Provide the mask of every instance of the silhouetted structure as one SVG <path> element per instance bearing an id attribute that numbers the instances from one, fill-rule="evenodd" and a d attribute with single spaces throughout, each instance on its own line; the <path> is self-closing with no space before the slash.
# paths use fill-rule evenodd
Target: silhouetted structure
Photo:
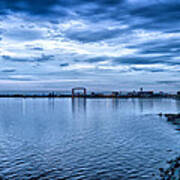
<path id="1" fill-rule="evenodd" d="M 8 93 L 0 93 L 0 98 L 12 97 L 19 98 L 72 98 L 76 97 L 91 98 L 153 98 L 158 98 L 162 97 L 167 98 L 180 98 L 180 91 L 179 91 L 175 94 L 166 93 L 162 91 L 158 92 L 150 91 L 144 91 L 143 88 L 140 88 L 139 91 L 137 91 L 133 90 L 132 92 L 124 91 L 125 92 L 121 91 L 103 92 L 90 92 L 87 94 L 86 88 L 82 87 L 77 87 L 72 89 L 72 93 L 71 91 L 67 91 L 61 92 L 62 93 L 56 91 L 40 93 L 36 92 L 38 93 L 15 93 L 15 92 L 11 94 L 7 92 Z M 79 90 L 82 92 L 75 92 Z"/>
<path id="2" fill-rule="evenodd" d="M 140 88 L 140 91 L 138 93 L 138 97 L 151 97 L 155 94 L 154 93 L 153 91 L 144 91 L 143 88 Z"/>
<path id="3" fill-rule="evenodd" d="M 117 97 L 119 94 L 119 92 L 117 91 L 113 91 L 112 94 L 112 96 Z"/>
<path id="4" fill-rule="evenodd" d="M 138 91 L 138 96 L 141 97 L 151 97 L 155 94 L 154 93 L 153 91 L 140 91 L 139 93 Z"/>
<path id="5" fill-rule="evenodd" d="M 80 87 L 75 87 L 77 88 L 73 88 L 72 91 L 72 97 L 75 97 L 75 91 L 78 90 L 83 90 L 83 97 L 86 97 L 86 92 L 87 94 L 86 88 Z"/>

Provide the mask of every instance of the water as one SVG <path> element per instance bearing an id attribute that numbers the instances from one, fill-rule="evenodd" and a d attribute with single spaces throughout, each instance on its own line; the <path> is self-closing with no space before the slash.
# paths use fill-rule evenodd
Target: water
<path id="1" fill-rule="evenodd" d="M 180 101 L 169 99 L 73 99 L 15 99 L 0 99 L 0 178 L 5 179 L 69 179 L 67 180 L 86 179 L 90 180 L 97 179 L 112 179 L 116 180 L 137 179 L 137 180 L 158 178 L 159 173 L 158 168 L 167 166 L 166 161 L 180 155 L 180 134 L 174 125 L 167 123 L 165 119 L 156 115 L 160 112 L 165 113 L 171 113 L 180 112 Z"/>

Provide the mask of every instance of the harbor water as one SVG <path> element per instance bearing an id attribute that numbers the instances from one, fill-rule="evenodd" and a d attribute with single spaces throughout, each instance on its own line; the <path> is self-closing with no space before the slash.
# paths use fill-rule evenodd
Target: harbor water
<path id="1" fill-rule="evenodd" d="M 165 118 L 157 115 L 159 113 L 176 113 L 180 112 L 180 100 L 158 98 L 150 99 L 112 99 L 58 98 L 51 99 L 45 98 L 40 99 L 2 98 L 0 102 L 0 179 L 18 179 L 43 179 L 94 180 L 98 179 L 107 180 L 111 179 L 115 180 L 138 179 L 136 180 L 153 179 L 159 179 L 159 168 L 166 168 L 167 161 L 180 156 L 180 132 L 176 130 L 176 126 L 167 122 Z"/>

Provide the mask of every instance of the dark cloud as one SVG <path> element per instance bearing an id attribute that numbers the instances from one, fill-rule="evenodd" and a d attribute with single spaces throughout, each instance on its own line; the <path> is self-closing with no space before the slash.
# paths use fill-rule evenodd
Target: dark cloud
<path id="1" fill-rule="evenodd" d="M 54 59 L 54 56 L 52 55 L 42 55 L 41 57 L 35 58 L 32 60 L 36 62 L 41 62 L 50 61 Z"/>
<path id="2" fill-rule="evenodd" d="M 128 48 L 134 49 L 134 48 L 139 50 L 139 54 L 141 55 L 140 59 L 143 61 L 143 59 L 147 62 L 160 63 L 162 63 L 172 65 L 178 65 L 180 64 L 179 60 L 175 60 L 175 58 L 180 56 L 180 42 L 179 38 L 173 38 L 169 39 L 153 40 L 151 40 L 148 42 L 144 43 L 144 42 L 139 44 L 139 45 L 128 46 Z M 143 62 L 142 62 L 138 60 L 138 62 L 143 63 Z M 141 57 L 145 56 L 145 58 L 144 58 Z M 137 59 L 139 59 L 138 57 Z"/>
<path id="3" fill-rule="evenodd" d="M 180 81 L 176 80 L 167 80 L 163 81 L 157 81 L 158 84 L 166 84 L 164 85 L 168 84 L 175 85 L 175 84 L 179 84 L 180 86 Z"/>
<path id="4" fill-rule="evenodd" d="M 74 31 L 74 30 L 66 32 L 66 36 L 70 39 L 72 40 L 76 40 L 84 43 L 95 42 L 104 40 L 114 38 L 118 36 L 122 33 L 122 30 L 117 30 L 119 29 L 113 30 L 104 29 L 102 30 L 98 30 L 94 31 L 90 30 L 84 30 Z"/>
<path id="5" fill-rule="evenodd" d="M 37 45 L 30 45 L 28 44 L 24 46 L 29 50 L 36 51 L 44 51 L 44 48 L 36 46 Z"/>
<path id="6" fill-rule="evenodd" d="M 72 14 L 75 13 L 76 15 L 73 15 L 76 17 L 77 15 L 85 18 L 88 17 L 101 14 L 106 14 L 108 9 L 112 10 L 113 9 L 118 9 L 120 10 L 119 6 L 120 6 L 126 2 L 126 0 L 75 0 L 1 0 L 0 5 L 1 14 L 5 14 L 9 13 L 9 10 L 13 12 L 22 12 L 37 16 L 38 15 L 42 16 L 43 17 L 66 17 L 71 16 L 72 19 Z M 56 22 L 57 21 L 51 20 L 52 22 Z"/>
<path id="7" fill-rule="evenodd" d="M 142 54 L 142 56 L 126 57 L 115 58 L 113 59 L 113 63 L 118 64 L 124 64 L 131 65 L 135 64 L 140 65 L 140 64 L 144 65 L 157 64 L 174 65 L 178 65 L 180 64 L 179 60 L 173 60 L 174 56 L 167 55 L 163 55 L 163 54 L 159 56 L 158 55 L 156 56 L 150 56 L 154 54 L 152 54 L 148 57 L 149 56 L 144 56 L 144 58 Z"/>
<path id="8" fill-rule="evenodd" d="M 139 55 L 130 56 L 118 57 L 105 56 L 90 58 L 83 59 L 82 61 L 90 63 L 95 63 L 99 62 L 108 61 L 110 64 L 115 65 L 121 65 L 119 64 L 126 65 L 148 65 L 157 64 L 172 65 L 180 65 L 180 63 L 178 59 L 176 60 L 172 59 L 177 56 L 169 55 L 164 55 L 150 56 L 153 55 L 153 52 L 149 52 L 149 56 L 148 57 L 148 53 L 143 51 L 143 53 Z M 155 71 L 153 72 L 157 71 L 153 69 L 152 72 Z"/>
<path id="9" fill-rule="evenodd" d="M 123 13 L 123 15 L 125 14 L 126 16 L 123 16 L 123 20 L 120 13 L 118 16 L 118 11 L 114 12 L 114 16 L 112 16 L 116 19 L 122 19 L 122 21 L 124 21 L 129 24 L 131 29 L 143 29 L 157 31 L 172 32 L 176 32 L 180 29 L 178 27 L 180 24 L 179 20 L 180 16 L 179 12 L 180 10 L 180 2 L 176 0 L 163 0 L 159 1 L 155 0 L 150 1 L 144 0 L 146 1 L 142 1 L 139 3 L 133 3 L 133 5 L 129 4 Z"/>
<path id="10" fill-rule="evenodd" d="M 3 55 L 3 57 L 2 55 L 3 60 L 15 62 L 27 62 L 28 60 L 27 59 L 19 58 L 14 58 L 10 56 Z"/>
<path id="11" fill-rule="evenodd" d="M 102 76 L 108 77 L 109 74 L 113 74 L 111 81 L 106 83 L 112 83 L 114 77 L 121 79 L 117 73 L 122 72 L 121 76 L 127 73 L 131 73 L 136 76 L 136 72 L 142 72 L 145 74 L 157 74 L 161 76 L 165 75 L 166 77 L 171 76 L 167 81 L 158 81 L 159 84 L 177 83 L 177 81 L 168 81 L 173 77 L 178 77 L 179 70 L 178 69 L 180 53 L 180 20 L 180 0 L 145 0 L 141 1 L 135 0 L 58 0 L 0 0 L 0 30 L 0 41 L 3 39 L 0 54 L 16 54 L 13 56 L 1 56 L 2 62 L 6 62 L 10 68 L 12 62 L 19 62 L 17 66 L 22 66 L 27 65 L 32 76 L 35 69 L 39 69 L 39 78 L 43 75 L 47 75 L 56 79 L 60 76 L 70 78 L 75 77 L 80 78 L 84 77 L 95 80 L 98 73 Z M 63 75 L 60 67 L 67 67 L 73 64 L 78 65 L 84 62 L 86 64 L 97 63 L 97 68 L 95 65 L 91 70 L 77 65 L 73 73 L 71 70 L 63 70 Z M 4 68 L 1 73 L 7 75 L 8 73 L 13 74 L 17 73 L 12 69 Z M 22 77 L 15 76 L 10 80 L 30 80 L 28 76 Z M 51 66 L 57 64 L 56 68 L 48 68 L 49 64 L 44 62 L 43 67 L 40 62 L 54 61 Z M 136 50 L 127 55 L 121 54 L 121 48 L 125 50 Z M 129 68 L 122 70 L 114 70 L 116 66 L 120 67 L 121 65 Z M 108 62 L 102 65 L 107 67 L 104 69 L 99 68 L 104 60 Z M 2 15 L 10 14 L 7 19 Z M 46 55 L 45 49 L 52 55 Z M 33 45 L 35 40 L 42 40 Z M 140 69 L 137 65 L 144 65 Z M 28 62 L 38 62 L 36 63 L 27 64 Z M 32 69 L 33 64 L 37 68 Z M 34 53 L 33 56 L 27 52 Z M 113 67 L 108 70 L 108 66 Z M 95 42 L 94 46 L 90 44 Z M 54 45 L 58 47 L 53 49 Z M 15 29 L 16 23 L 17 19 L 17 26 Z M 45 45 L 50 41 L 49 45 Z M 15 43 L 19 43 L 17 47 Z M 114 57 L 110 55 L 114 53 Z M 50 72 L 54 70 L 58 72 Z M 27 41 L 29 45 L 26 45 Z M 14 40 L 15 42 L 9 41 Z"/>
<path id="12" fill-rule="evenodd" d="M 59 1 L 57 0 L 24 0 L 1 0 L 0 4 L 1 12 L 4 12 L 5 14 L 6 10 L 10 10 L 16 12 L 27 12 L 33 14 L 46 14 L 53 13 L 52 7 L 58 4 Z"/>
<path id="13" fill-rule="evenodd" d="M 32 81 L 33 79 L 33 78 L 19 77 L 18 78 L 14 77 L 9 77 L 5 79 L 7 80 L 20 81 Z"/>
<path id="14" fill-rule="evenodd" d="M 131 3 L 127 0 L 67 0 L 1 0 L 0 5 L 1 13 L 10 10 L 14 12 L 24 12 L 36 15 L 50 16 L 50 15 L 62 17 L 68 16 L 72 16 L 72 13 L 69 12 L 72 11 L 79 16 L 86 17 L 93 21 L 98 21 L 104 19 L 122 20 L 130 23 L 127 24 L 132 24 L 135 26 L 140 26 L 144 24 L 133 20 L 137 17 L 143 18 L 149 20 L 153 20 L 154 23 L 145 23 L 146 28 L 158 28 L 158 23 L 160 28 L 163 24 L 166 26 L 170 23 L 178 22 L 180 17 L 179 13 L 180 9 L 180 2 L 177 0 L 169 0 L 157 1 L 153 0 L 153 3 L 149 2 L 145 0 L 143 6 L 141 1 L 141 3 Z"/>
<path id="15" fill-rule="evenodd" d="M 17 58 L 9 56 L 2 56 L 3 59 L 7 61 L 16 62 L 43 62 L 50 61 L 54 59 L 54 56 L 52 55 L 41 55 L 40 57 L 32 58 L 26 58 L 28 59 L 24 58 Z"/>
<path id="16" fill-rule="evenodd" d="M 7 73 L 17 72 L 16 71 L 16 69 L 4 69 L 0 72 Z"/>
<path id="17" fill-rule="evenodd" d="M 149 19 L 155 19 L 157 23 L 158 22 L 163 24 L 164 23 L 171 23 L 169 20 L 171 19 L 173 23 L 178 20 L 180 16 L 179 14 L 180 8 L 180 4 L 179 0 L 167 0 L 157 1 L 157 0 L 152 2 L 155 2 L 153 3 L 148 2 L 146 6 L 138 7 L 137 5 L 136 8 L 132 9 L 130 12 L 133 16 L 137 16 Z"/>
<path id="18" fill-rule="evenodd" d="M 90 58 L 83 61 L 91 63 L 101 62 L 106 60 L 109 59 L 108 57 L 104 56 L 102 57 L 100 57 Z"/>
<path id="19" fill-rule="evenodd" d="M 83 6 L 95 4 L 98 6 L 105 6 L 103 7 L 110 6 L 114 6 L 118 4 L 119 3 L 123 2 L 123 0 L 115 0 L 117 1 L 111 0 L 101 0 L 97 1 L 93 0 L 75 0 L 77 1 L 71 0 L 12 0 L 1 0 L 0 4 L 1 14 L 7 14 L 8 12 L 8 10 L 10 10 L 14 12 L 23 12 L 28 13 L 33 15 L 50 16 L 55 16 L 64 17 L 70 15 L 69 12 L 70 8 L 72 10 L 74 9 L 75 12 L 79 12 L 75 9 L 80 9 L 82 5 Z"/>
<path id="20" fill-rule="evenodd" d="M 67 0 L 12 0 L 1 0 L 0 5 L 0 11 L 6 11 L 10 10 L 14 12 L 23 12 L 31 14 L 36 16 L 41 15 L 41 17 L 49 17 L 49 21 L 53 24 L 58 24 L 60 19 L 64 20 L 65 17 L 69 19 L 78 18 L 83 18 L 89 21 L 96 22 L 103 21 L 120 22 L 123 24 L 129 24 L 129 30 L 136 29 L 161 30 L 171 32 L 176 32 L 179 30 L 178 28 L 180 16 L 180 1 L 168 1 L 170 0 L 157 1 L 153 0 L 153 3 L 149 2 L 146 0 L 142 3 L 131 3 L 127 0 Z M 116 37 L 118 34 L 122 36 L 122 32 L 117 30 L 110 31 L 101 29 L 101 31 L 77 31 L 67 32 L 67 36 L 72 39 L 77 40 L 84 42 L 89 42 L 101 40 Z"/>
<path id="21" fill-rule="evenodd" d="M 129 70 L 134 71 L 142 71 L 156 73 L 166 72 L 168 71 L 161 68 L 139 68 L 133 67 Z"/>
<path id="22" fill-rule="evenodd" d="M 114 58 L 113 61 L 115 64 L 125 64 L 129 65 L 134 64 L 144 64 L 142 65 L 148 64 L 146 65 L 151 64 L 155 64 L 160 63 L 162 62 L 158 59 L 153 58 L 155 57 L 151 58 L 153 57 L 144 57 L 133 56 L 129 57 L 124 57 Z"/>
<path id="23" fill-rule="evenodd" d="M 64 63 L 59 65 L 62 67 L 66 67 L 69 66 L 69 63 Z"/>
<path id="24" fill-rule="evenodd" d="M 35 48 L 31 48 L 31 50 L 39 51 L 43 51 L 45 49 L 38 47 L 33 47 Z"/>
<path id="25" fill-rule="evenodd" d="M 134 45 L 127 46 L 127 48 L 134 49 L 138 49 L 141 54 L 147 54 L 145 55 L 152 54 L 168 54 L 166 53 L 173 55 L 174 53 L 175 57 L 180 51 L 180 40 L 177 36 L 176 38 L 172 37 L 172 38 L 163 39 L 162 37 L 159 41 L 159 39 L 151 40 L 151 38 L 148 42 L 144 42 L 137 44 L 139 45 L 134 44 Z"/>

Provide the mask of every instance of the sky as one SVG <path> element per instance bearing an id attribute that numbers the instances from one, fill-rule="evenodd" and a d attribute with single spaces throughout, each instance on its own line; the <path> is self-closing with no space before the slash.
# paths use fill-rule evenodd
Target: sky
<path id="1" fill-rule="evenodd" d="M 1 90 L 68 90 L 72 88 L 81 86 L 85 87 L 89 90 L 136 90 L 143 86 L 145 90 L 164 91 L 180 91 L 180 0 L 0 0 L 0 82 Z"/>

